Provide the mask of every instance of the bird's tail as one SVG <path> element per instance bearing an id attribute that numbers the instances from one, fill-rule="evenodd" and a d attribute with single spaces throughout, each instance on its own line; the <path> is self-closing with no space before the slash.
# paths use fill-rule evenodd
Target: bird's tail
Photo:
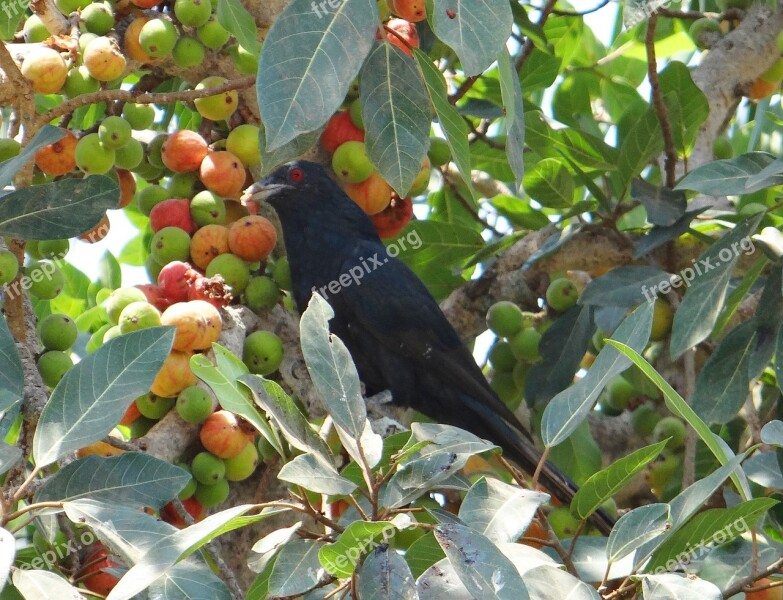
<path id="1" fill-rule="evenodd" d="M 545 490 L 558 500 L 565 505 L 570 505 L 571 501 L 578 490 L 578 486 L 552 463 L 545 460 L 538 474 L 538 481 Z M 504 454 L 513 460 L 527 473 L 534 475 L 543 455 L 524 434 L 518 433 L 516 439 L 509 445 L 501 444 L 504 448 Z M 604 536 L 610 533 L 614 525 L 614 520 L 604 511 L 600 509 L 591 515 L 590 519 Z"/>
<path id="2" fill-rule="evenodd" d="M 542 460 L 543 454 L 534 444 L 530 436 L 518 422 L 511 423 L 482 403 L 466 398 L 465 407 L 474 413 L 475 419 L 471 428 L 474 433 L 494 442 L 503 448 L 504 455 L 512 459 L 522 470 L 531 475 L 535 474 Z M 571 501 L 578 490 L 578 486 L 550 461 L 544 461 L 539 472 L 538 481 L 543 488 L 563 504 L 570 505 Z M 599 509 L 589 518 L 603 534 L 608 535 L 614 525 L 614 520 L 605 512 Z"/>

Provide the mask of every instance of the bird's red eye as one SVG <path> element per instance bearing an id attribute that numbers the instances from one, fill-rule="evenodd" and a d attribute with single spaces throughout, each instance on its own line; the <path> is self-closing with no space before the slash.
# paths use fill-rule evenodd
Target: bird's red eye
<path id="1" fill-rule="evenodd" d="M 289 175 L 290 180 L 297 183 L 303 180 L 304 176 L 303 171 L 299 168 L 294 168 L 290 170 Z"/>

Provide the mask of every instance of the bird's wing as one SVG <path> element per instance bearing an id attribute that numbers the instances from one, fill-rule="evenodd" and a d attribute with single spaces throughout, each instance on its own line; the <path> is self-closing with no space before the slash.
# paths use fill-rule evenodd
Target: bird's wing
<path id="1" fill-rule="evenodd" d="M 377 344 L 385 350 L 415 362 L 442 381 L 445 386 L 455 389 L 474 398 L 499 414 L 516 427 L 522 427 L 514 415 L 491 389 L 475 360 L 420 279 L 403 263 L 395 258 L 387 257 L 383 245 L 364 242 L 357 244 L 352 257 L 344 262 L 342 272 L 349 273 L 351 268 L 361 264 L 360 257 L 365 259 L 379 250 L 384 254 L 378 254 L 381 264 L 357 282 L 342 288 L 335 301 L 340 304 L 346 320 L 360 325 L 360 330 L 372 336 Z"/>

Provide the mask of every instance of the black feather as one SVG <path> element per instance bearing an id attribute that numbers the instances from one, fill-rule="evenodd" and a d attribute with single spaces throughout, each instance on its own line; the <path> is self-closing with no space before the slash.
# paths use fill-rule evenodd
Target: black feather
<path id="1" fill-rule="evenodd" d="M 331 326 L 332 332 L 341 338 L 351 353 L 369 396 L 390 389 L 394 404 L 413 408 L 439 422 L 457 426 L 500 445 L 510 457 L 529 473 L 533 473 L 541 458 L 527 431 L 491 388 L 471 354 L 420 279 L 401 261 L 388 255 L 370 219 L 331 179 L 319 164 L 296 160 L 282 167 L 249 190 L 254 198 L 267 200 L 279 215 L 292 276 L 294 300 L 300 313 L 305 309 L 314 291 L 318 291 L 331 305 L 335 313 Z M 577 487 L 551 463 L 546 462 L 540 474 L 541 483 L 562 502 L 570 502 Z M 602 514 L 598 524 L 605 532 L 611 529 L 611 519 Z"/>

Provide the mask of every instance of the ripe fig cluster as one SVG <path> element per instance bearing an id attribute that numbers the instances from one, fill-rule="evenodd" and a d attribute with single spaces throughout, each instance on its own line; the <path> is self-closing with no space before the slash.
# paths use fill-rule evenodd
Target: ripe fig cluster
<path id="1" fill-rule="evenodd" d="M 331 157 L 331 166 L 338 181 L 347 195 L 369 215 L 382 239 L 395 238 L 413 217 L 412 197 L 426 193 L 433 167 L 440 167 L 451 160 L 451 152 L 446 140 L 432 136 L 428 154 L 423 161 L 419 172 L 407 197 L 401 198 L 378 171 L 368 155 L 365 143 L 365 111 L 359 96 L 361 81 L 357 80 L 351 87 L 341 109 L 330 118 L 320 138 L 320 145 Z M 390 0 L 386 9 L 396 17 L 387 19 L 378 30 L 377 39 L 384 38 L 411 57 L 413 48 L 419 48 L 419 38 L 414 22 L 424 20 L 426 16 L 425 4 L 420 0 Z"/>

